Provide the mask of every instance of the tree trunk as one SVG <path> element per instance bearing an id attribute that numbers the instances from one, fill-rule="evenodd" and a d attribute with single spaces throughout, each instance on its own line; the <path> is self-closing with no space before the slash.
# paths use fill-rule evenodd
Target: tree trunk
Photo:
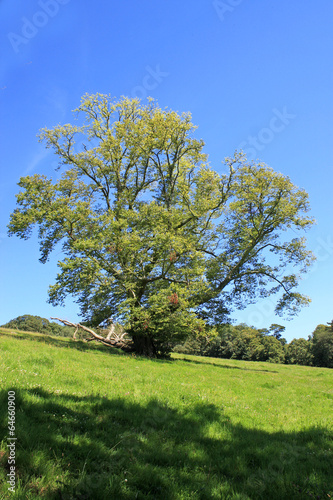
<path id="1" fill-rule="evenodd" d="M 152 339 L 152 338 L 146 335 L 138 334 L 139 333 L 134 333 L 130 336 L 132 336 L 134 351 L 137 354 L 150 357 L 157 357 L 157 353 L 156 348 Z"/>

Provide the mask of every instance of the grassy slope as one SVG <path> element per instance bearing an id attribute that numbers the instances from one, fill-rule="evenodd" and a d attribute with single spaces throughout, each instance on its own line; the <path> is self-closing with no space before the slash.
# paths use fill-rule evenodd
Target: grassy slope
<path id="1" fill-rule="evenodd" d="M 284 499 L 333 498 L 333 403 L 333 370 L 175 355 L 172 361 L 155 361 L 126 355 L 106 348 L 58 337 L 46 337 L 38 334 L 16 333 L 0 329 L 0 484 L 0 498 L 29 499 L 133 499 Z M 15 494 L 9 494 L 5 483 L 7 471 L 7 390 L 16 390 L 17 482 Z"/>

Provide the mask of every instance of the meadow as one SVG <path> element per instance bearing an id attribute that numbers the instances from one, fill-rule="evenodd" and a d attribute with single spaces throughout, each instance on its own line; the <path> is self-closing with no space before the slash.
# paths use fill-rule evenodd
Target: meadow
<path id="1" fill-rule="evenodd" d="M 46 499 L 109 500 L 158 499 L 171 500 L 228 499 L 232 500 L 267 499 L 333 499 L 333 369 L 208 358 L 174 354 L 170 360 L 153 360 L 126 354 L 106 347 L 59 337 L 0 329 L 0 498 L 20 500 Z M 15 492 L 8 491 L 8 391 L 15 391 L 16 481 Z"/>

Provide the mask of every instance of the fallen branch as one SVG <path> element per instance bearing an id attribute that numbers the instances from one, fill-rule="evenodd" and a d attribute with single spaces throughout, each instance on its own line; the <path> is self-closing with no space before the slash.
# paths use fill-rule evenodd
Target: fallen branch
<path id="1" fill-rule="evenodd" d="M 98 341 L 107 346 L 111 346 L 117 348 L 119 348 L 125 351 L 132 351 L 132 340 L 125 338 L 126 332 L 118 336 L 114 331 L 113 335 L 106 338 L 98 334 L 93 330 L 79 323 L 76 324 L 66 320 L 54 317 L 50 318 L 61 322 L 66 326 L 69 326 L 75 328 L 74 339 L 77 332 L 80 329 L 90 334 L 93 338 L 86 339 L 84 340 L 88 342 L 94 340 Z"/>

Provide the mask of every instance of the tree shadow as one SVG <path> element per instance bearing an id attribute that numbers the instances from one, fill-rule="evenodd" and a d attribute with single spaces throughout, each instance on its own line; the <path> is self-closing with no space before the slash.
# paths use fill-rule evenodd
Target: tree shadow
<path id="1" fill-rule="evenodd" d="M 22 487 L 22 499 L 46 498 L 52 500 L 167 499 L 282 499 L 329 498 L 333 493 L 331 474 L 333 463 L 332 433 L 322 428 L 315 427 L 301 432 L 287 433 L 281 431 L 269 433 L 258 429 L 248 429 L 239 424 L 232 424 L 222 410 L 211 404 L 200 402 L 193 406 L 176 409 L 153 398 L 144 404 L 131 399 L 111 399 L 97 395 L 75 396 L 64 394 L 57 395 L 39 387 L 31 389 L 13 389 L 16 393 L 17 480 Z M 7 408 L 7 391 L 0 391 L 0 422 L 6 430 Z M 2 467 L 7 469 L 6 455 L 2 454 L 0 460 Z M 2 432 L 1 439 L 6 440 L 6 434 Z"/>
<path id="2" fill-rule="evenodd" d="M 265 372 L 270 373 L 278 373 L 278 371 L 274 370 L 267 370 L 263 368 L 252 368 L 242 367 L 224 364 L 211 362 L 212 361 L 206 361 L 204 356 L 203 358 L 202 356 L 202 360 L 189 359 L 185 358 L 177 358 L 177 361 L 183 361 L 196 364 L 201 364 L 199 365 L 205 364 L 211 366 L 222 368 L 233 369 L 245 371 Z M 217 358 L 222 360 L 224 358 Z M 211 359 L 213 358 L 209 358 L 207 359 Z"/>

